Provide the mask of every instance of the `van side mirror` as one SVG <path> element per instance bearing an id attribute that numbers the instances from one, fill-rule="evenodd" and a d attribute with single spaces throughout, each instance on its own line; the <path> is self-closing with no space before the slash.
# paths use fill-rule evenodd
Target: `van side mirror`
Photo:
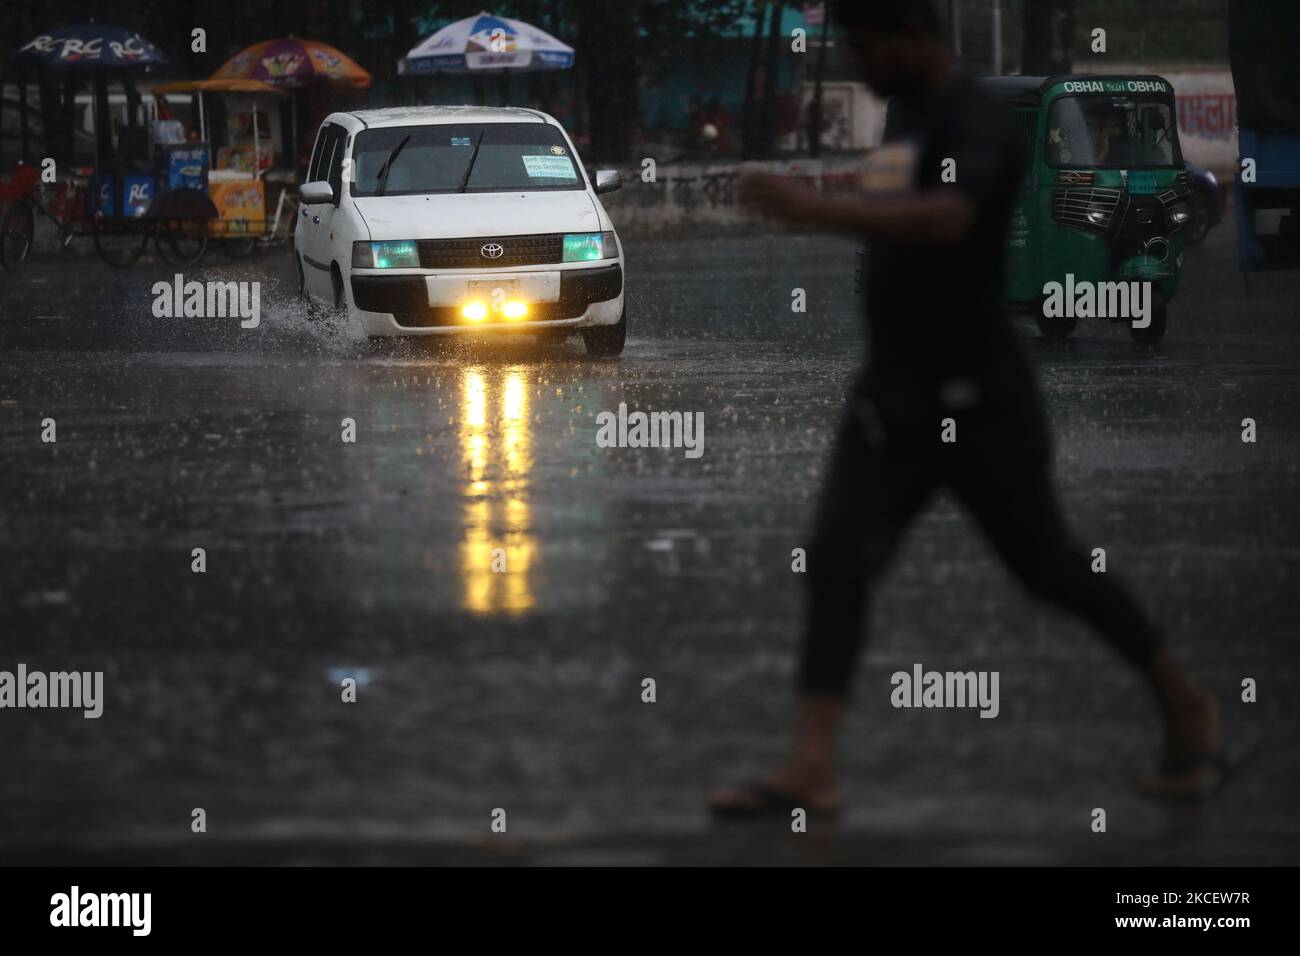
<path id="1" fill-rule="evenodd" d="M 596 194 L 601 194 L 611 192 L 620 189 L 622 184 L 620 171 L 611 169 L 604 169 L 596 171 L 595 190 Z"/>
<path id="2" fill-rule="evenodd" d="M 334 198 L 333 189 L 330 183 L 326 181 L 315 181 L 306 183 L 301 187 L 299 192 L 300 202 L 305 205 L 327 204 L 332 203 Z"/>
<path id="3" fill-rule="evenodd" d="M 1165 129 L 1165 119 L 1162 111 L 1158 109 L 1152 109 L 1147 111 L 1146 118 L 1146 125 L 1152 130 L 1161 130 Z"/>

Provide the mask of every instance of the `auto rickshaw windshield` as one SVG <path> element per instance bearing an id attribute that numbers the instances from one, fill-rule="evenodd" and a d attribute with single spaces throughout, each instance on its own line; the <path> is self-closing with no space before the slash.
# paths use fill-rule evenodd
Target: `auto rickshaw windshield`
<path id="1" fill-rule="evenodd" d="M 1091 168 L 1182 167 L 1183 163 L 1175 135 L 1169 102 L 1164 99 L 1123 96 L 1066 96 L 1053 101 L 1048 116 L 1046 155 L 1049 165 Z"/>

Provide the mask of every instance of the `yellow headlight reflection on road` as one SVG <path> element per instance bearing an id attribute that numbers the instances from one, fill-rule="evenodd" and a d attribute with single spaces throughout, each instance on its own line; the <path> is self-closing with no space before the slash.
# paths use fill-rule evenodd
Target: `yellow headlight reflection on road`
<path id="1" fill-rule="evenodd" d="M 510 300 L 505 303 L 503 307 L 503 313 L 507 319 L 519 319 L 527 316 L 528 308 L 525 302 L 517 300 Z"/>
<path id="2" fill-rule="evenodd" d="M 538 544 L 531 517 L 532 426 L 529 407 L 530 384 L 527 370 L 510 369 L 503 375 L 468 368 L 463 372 L 460 422 L 461 464 L 463 477 L 462 532 L 459 551 L 463 607 L 481 614 L 518 614 L 535 607 L 534 581 Z"/>
<path id="3" fill-rule="evenodd" d="M 483 321 L 487 315 L 487 309 L 484 303 L 475 301 L 465 304 L 462 309 L 462 315 L 466 320 L 474 322 Z"/>

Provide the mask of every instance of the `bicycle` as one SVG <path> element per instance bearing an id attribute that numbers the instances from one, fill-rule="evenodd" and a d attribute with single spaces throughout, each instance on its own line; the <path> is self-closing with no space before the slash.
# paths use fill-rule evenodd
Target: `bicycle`
<path id="1" fill-rule="evenodd" d="M 142 254 L 151 235 L 130 223 L 98 216 L 87 217 L 85 213 L 91 168 L 79 167 L 60 183 L 52 199 L 46 200 L 46 188 L 34 166 L 20 163 L 12 183 L 0 188 L 0 199 L 8 199 L 9 203 L 0 222 L 0 266 L 11 271 L 27 260 L 34 242 L 37 213 L 49 220 L 57 230 L 60 247 L 67 252 L 74 237 L 87 234 L 78 224 L 89 223 L 96 250 L 104 261 L 116 267 L 131 266 Z"/>
<path id="2" fill-rule="evenodd" d="M 277 203 L 275 215 L 266 234 L 259 239 L 260 243 L 268 246 L 281 244 L 292 237 L 300 210 L 300 202 L 296 187 L 286 184 L 281 193 Z"/>
<path id="3" fill-rule="evenodd" d="M 88 170 L 75 169 L 73 175 L 61 182 L 52 200 L 45 201 L 45 185 L 35 167 L 20 163 L 12 183 L 0 187 L 0 200 L 9 200 L 0 224 L 0 265 L 7 269 L 14 269 L 28 258 L 34 241 L 36 217 L 38 212 L 52 222 L 57 230 L 61 248 L 68 250 L 76 232 L 74 225 L 78 211 L 84 209 Z"/>

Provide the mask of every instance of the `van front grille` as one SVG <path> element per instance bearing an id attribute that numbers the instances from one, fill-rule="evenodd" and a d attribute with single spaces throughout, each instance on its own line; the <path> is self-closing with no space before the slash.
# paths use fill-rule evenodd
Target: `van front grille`
<path id="1" fill-rule="evenodd" d="M 563 233 L 427 240 L 418 240 L 418 247 L 421 267 L 428 269 L 452 269 L 491 268 L 560 263 L 563 258 Z M 484 254 L 484 248 L 494 252 L 493 247 L 500 247 L 501 253 L 495 257 Z"/>

